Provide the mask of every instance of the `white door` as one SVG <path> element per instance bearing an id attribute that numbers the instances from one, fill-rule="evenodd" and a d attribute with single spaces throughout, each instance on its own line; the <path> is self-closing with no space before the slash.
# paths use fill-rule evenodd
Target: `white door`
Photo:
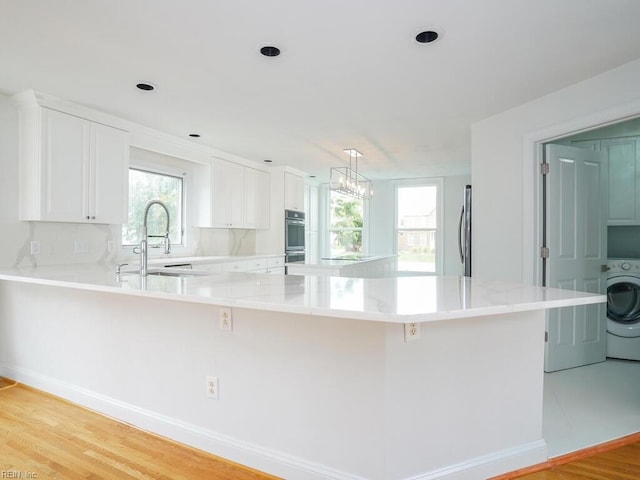
<path id="1" fill-rule="evenodd" d="M 559 145 L 546 145 L 546 158 L 550 171 L 546 176 L 546 203 L 545 208 L 549 258 L 547 264 L 546 285 L 558 288 L 606 294 L 606 274 L 601 267 L 607 264 L 607 165 L 601 153 L 590 150 Z M 592 305 L 549 310 L 547 317 L 547 327 L 548 339 L 545 352 L 545 371 L 549 372 L 604 361 L 606 357 L 606 303 Z"/>

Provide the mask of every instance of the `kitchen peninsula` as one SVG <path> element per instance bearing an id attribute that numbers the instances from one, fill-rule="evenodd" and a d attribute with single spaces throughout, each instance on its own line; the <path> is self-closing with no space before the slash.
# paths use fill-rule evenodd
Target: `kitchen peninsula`
<path id="1" fill-rule="evenodd" d="M 0 271 L 0 374 L 61 396 L 140 427 L 287 479 L 336 479 L 371 480 L 484 478 L 546 460 L 546 448 L 542 435 L 542 392 L 545 309 L 604 302 L 605 296 L 458 277 L 355 278 L 237 273 L 179 276 L 125 274 L 118 278 L 111 267 L 87 266 Z M 206 398 L 206 376 L 219 379 L 219 399 Z M 220 328 L 221 307 L 231 307 L 231 330 Z"/>

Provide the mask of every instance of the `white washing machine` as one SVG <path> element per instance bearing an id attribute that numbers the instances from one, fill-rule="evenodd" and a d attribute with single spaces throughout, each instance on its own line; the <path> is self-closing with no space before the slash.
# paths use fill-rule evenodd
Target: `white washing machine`
<path id="1" fill-rule="evenodd" d="M 607 298 L 607 356 L 614 358 L 640 361 L 640 259 L 610 259 L 608 263 Z"/>

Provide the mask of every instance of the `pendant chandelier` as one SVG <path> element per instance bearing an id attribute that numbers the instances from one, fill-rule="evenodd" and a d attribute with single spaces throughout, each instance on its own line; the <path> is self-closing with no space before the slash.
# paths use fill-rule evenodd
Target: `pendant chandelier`
<path id="1" fill-rule="evenodd" d="M 373 189 L 372 182 L 367 178 L 358 172 L 358 158 L 364 156 L 357 150 L 352 148 L 343 150 L 349 157 L 349 167 L 334 167 L 330 169 L 330 189 L 356 198 L 365 199 L 370 198 L 373 194 Z"/>

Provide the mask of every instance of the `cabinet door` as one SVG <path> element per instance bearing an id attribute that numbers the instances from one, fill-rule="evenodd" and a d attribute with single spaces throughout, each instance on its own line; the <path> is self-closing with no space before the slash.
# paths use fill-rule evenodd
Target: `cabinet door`
<path id="1" fill-rule="evenodd" d="M 270 199 L 271 195 L 270 182 L 270 174 L 267 172 L 257 171 L 257 186 L 255 199 L 256 203 L 256 228 L 261 229 L 270 229 Z"/>
<path id="2" fill-rule="evenodd" d="M 229 162 L 227 166 L 228 172 L 228 193 L 230 221 L 230 226 L 234 228 L 243 228 L 245 225 L 244 215 L 245 211 L 244 174 L 245 168 L 240 165 Z"/>
<path id="3" fill-rule="evenodd" d="M 258 199 L 258 175 L 259 171 L 251 168 L 246 168 L 244 174 L 244 220 L 246 228 L 257 228 L 258 204 L 257 197 Z"/>
<path id="4" fill-rule="evenodd" d="M 227 187 L 228 183 L 227 175 L 226 162 L 220 160 L 214 159 L 212 163 L 211 176 L 211 224 L 215 227 L 229 227 L 230 221 L 229 219 Z"/>
<path id="5" fill-rule="evenodd" d="M 636 145 L 636 139 L 631 139 L 622 139 L 602 140 L 601 149 L 608 158 L 609 166 L 609 188 L 608 225 L 640 225 L 640 210 L 638 190 L 640 183 L 640 162 Z"/>
<path id="6" fill-rule="evenodd" d="M 128 161 L 129 149 L 127 132 L 103 125 L 93 123 L 91 127 L 92 150 L 91 157 L 90 183 L 92 194 L 89 199 L 89 212 L 90 220 L 98 223 L 119 224 L 126 223 L 127 213 L 128 183 Z"/>
<path id="7" fill-rule="evenodd" d="M 41 202 L 41 221 L 80 222 L 85 221 L 88 214 L 89 144 L 90 140 L 89 129 L 90 123 L 84 119 L 52 110 L 41 108 L 42 131 L 41 142 L 41 170 L 40 174 L 41 190 L 40 194 Z"/>
<path id="8" fill-rule="evenodd" d="M 285 208 L 292 210 L 303 211 L 304 207 L 304 180 L 303 178 L 285 171 Z"/>
<path id="9" fill-rule="evenodd" d="M 212 163 L 212 191 L 211 198 L 212 226 L 229 228 L 231 227 L 238 228 L 244 226 L 244 167 L 233 163 L 218 159 L 214 159 Z"/>

